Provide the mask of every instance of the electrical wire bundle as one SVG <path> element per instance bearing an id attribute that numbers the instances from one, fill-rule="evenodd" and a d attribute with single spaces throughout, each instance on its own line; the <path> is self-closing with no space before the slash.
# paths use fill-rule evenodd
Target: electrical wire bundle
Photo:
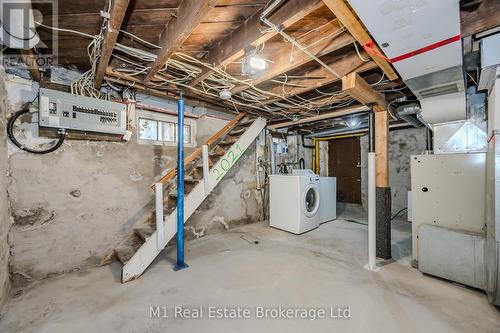
<path id="1" fill-rule="evenodd" d="M 286 87 L 294 88 L 301 85 L 290 83 L 289 78 L 298 79 L 306 77 L 284 75 L 270 81 L 282 85 L 282 95 L 258 88 L 253 84 L 252 79 L 240 79 L 228 73 L 225 69 L 214 66 L 185 53 L 181 52 L 175 52 L 172 57 L 168 59 L 163 67 L 147 86 L 149 88 L 169 92 L 187 89 L 195 94 L 219 99 L 221 91 L 226 90 L 231 91 L 235 89 L 237 92 L 232 94 L 229 100 L 237 112 L 239 106 L 255 110 L 256 114 L 263 111 L 271 120 L 284 119 L 296 119 L 301 116 L 317 115 L 322 111 L 346 107 L 357 101 L 346 95 L 341 91 L 325 92 L 316 89 L 315 92 L 320 95 L 310 98 L 304 98 L 299 95 L 287 96 Z M 100 34 L 95 36 L 72 30 L 55 28 L 40 24 L 40 26 L 54 30 L 75 33 L 92 39 L 87 50 L 92 68 L 71 85 L 73 93 L 102 98 L 102 94 L 94 89 L 94 80 L 107 22 L 105 18 Z M 113 71 L 125 73 L 129 76 L 134 77 L 146 74 L 150 68 L 150 64 L 156 60 L 156 54 L 148 51 L 116 43 L 111 56 L 122 62 L 123 66 Z M 289 37 L 286 41 L 300 46 L 305 50 L 328 38 L 333 39 L 345 31 L 344 26 L 321 38 L 308 46 L 303 46 L 296 41 L 326 25 L 322 25 L 295 38 Z M 122 34 L 150 49 L 160 49 L 160 46 L 151 43 L 129 32 L 119 30 Z M 195 79 L 203 72 L 203 68 L 209 69 L 213 73 L 195 85 L 190 84 Z M 387 82 L 382 75 L 379 81 L 371 85 L 376 87 Z M 135 82 L 124 81 L 123 84 L 127 84 L 129 89 L 133 89 Z M 360 52 L 355 44 L 357 53 L 361 60 L 365 61 Z M 106 84 L 112 88 L 118 89 L 107 80 Z M 107 12 L 110 11 L 111 1 L 109 1 Z M 293 47 L 290 57 L 293 58 Z M 260 47 L 265 48 L 263 43 Z"/>

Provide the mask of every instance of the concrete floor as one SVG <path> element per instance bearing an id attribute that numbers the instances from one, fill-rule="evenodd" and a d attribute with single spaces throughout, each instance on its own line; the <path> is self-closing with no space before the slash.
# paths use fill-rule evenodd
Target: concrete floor
<path id="1" fill-rule="evenodd" d="M 271 228 L 262 223 L 244 226 L 229 232 L 192 241 L 187 244 L 187 258 L 189 269 L 174 273 L 170 267 L 176 249 L 169 249 L 138 280 L 125 284 L 119 284 L 120 266 L 116 264 L 83 272 L 77 272 L 45 281 L 10 300 L 0 323 L 0 332 L 195 332 L 268 332 L 331 332 L 335 330 L 349 332 L 500 332 L 500 312 L 488 303 L 484 293 L 424 275 L 410 266 L 410 224 L 401 220 L 395 222 L 393 230 L 393 247 L 394 261 L 386 262 L 380 272 L 375 273 L 362 269 L 366 262 L 367 227 L 361 224 L 366 217 L 359 209 L 350 208 L 342 211 L 342 217 L 304 235 L 297 236 Z M 255 319 L 256 307 L 276 308 L 280 306 L 297 309 L 325 309 L 328 318 L 312 320 L 304 319 Z M 240 307 L 250 309 L 252 319 L 208 319 L 208 306 L 223 307 Z M 203 319 L 173 319 L 175 305 L 187 308 L 204 307 Z M 350 307 L 350 319 L 330 318 L 330 307 Z M 150 318 L 150 307 L 165 307 L 170 318 Z"/>

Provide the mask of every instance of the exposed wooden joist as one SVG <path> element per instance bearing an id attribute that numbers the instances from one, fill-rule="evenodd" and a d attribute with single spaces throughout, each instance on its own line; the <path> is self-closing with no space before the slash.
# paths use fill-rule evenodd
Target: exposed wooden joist
<path id="1" fill-rule="evenodd" d="M 172 100 L 176 100 L 178 96 L 177 92 L 156 89 L 147 85 L 139 78 L 115 71 L 112 68 L 108 67 L 106 73 L 106 78 L 111 82 L 131 87 L 151 95 L 166 98 Z M 209 97 L 184 92 L 183 95 L 186 100 L 198 105 L 206 106 L 216 110 L 220 110 L 229 113 L 233 113 L 233 106 L 227 102 L 221 103 L 220 101 L 208 98 Z M 245 110 L 245 107 L 239 107 L 238 110 Z"/>
<path id="2" fill-rule="evenodd" d="M 39 68 L 37 64 L 36 57 L 33 53 L 32 50 L 25 50 L 21 49 L 20 51 L 22 59 L 26 66 L 33 80 L 37 82 L 40 82 L 41 78 L 41 74 Z"/>
<path id="3" fill-rule="evenodd" d="M 342 78 L 342 90 L 356 100 L 364 105 L 373 104 L 374 111 L 387 111 L 387 103 L 385 100 L 385 96 L 378 92 L 356 73 L 350 73 Z"/>
<path id="4" fill-rule="evenodd" d="M 288 98 L 308 92 L 312 90 L 317 89 L 335 82 L 339 80 L 339 79 L 323 67 L 318 67 L 318 68 L 303 74 L 302 77 L 294 79 L 288 79 L 287 82 L 290 86 L 277 85 L 270 89 L 266 89 L 266 91 L 276 94 L 282 95 L 283 97 Z M 327 64 L 332 68 L 334 68 L 337 73 L 342 76 L 346 75 L 352 72 L 363 72 L 379 67 L 373 62 L 364 62 L 355 54 L 348 53 L 344 55 L 339 59 Z M 277 97 L 270 100 L 263 103 L 268 104 L 279 100 Z"/>
<path id="5" fill-rule="evenodd" d="M 252 80 L 252 84 L 256 86 L 277 76 L 299 67 L 309 62 L 314 61 L 305 53 L 299 50 L 289 43 L 285 43 L 279 52 L 280 56 L 275 58 L 273 63 L 270 63 L 268 68 L 261 74 Z M 350 34 L 342 33 L 332 40 L 328 38 L 320 40 L 322 37 L 327 36 L 335 32 L 339 28 L 328 25 L 323 27 L 315 33 L 310 34 L 300 41 L 303 46 L 309 46 L 308 50 L 316 56 L 320 57 L 353 43 L 354 39 Z M 231 92 L 238 93 L 250 88 L 246 85 L 236 87 Z M 289 56 L 293 51 L 294 57 L 292 62 Z"/>
<path id="6" fill-rule="evenodd" d="M 99 63 L 96 72 L 95 82 L 94 85 L 95 89 L 100 89 L 105 75 L 106 70 L 110 60 L 123 20 L 129 4 L 129 0 L 114 0 L 109 19 L 105 37 L 103 43 L 101 54 L 99 58 Z"/>
<path id="7" fill-rule="evenodd" d="M 273 129 L 283 128 L 293 126 L 311 123 L 319 121 L 333 118 L 337 117 L 344 116 L 370 110 L 367 106 L 354 106 L 356 107 L 351 107 L 322 113 L 316 116 L 309 117 L 300 119 L 296 121 L 287 121 L 268 125 L 268 128 Z"/>
<path id="8" fill-rule="evenodd" d="M 218 68 L 226 65 L 244 56 L 245 49 L 250 46 L 254 47 L 260 45 L 274 37 L 278 33 L 274 31 L 266 33 L 260 31 L 266 28 L 262 26 L 260 17 L 262 12 L 262 9 L 248 19 L 237 29 L 230 35 L 212 47 L 209 51 L 204 61 Z M 320 8 L 325 4 L 320 0 L 311 0 L 307 1 L 301 0 L 290 0 L 270 16 L 270 21 L 285 29 L 309 14 Z M 210 76 L 214 71 L 207 68 L 203 68 L 202 73 L 195 79 L 190 84 L 195 85 Z"/>
<path id="9" fill-rule="evenodd" d="M 208 12 L 217 4 L 218 0 L 183 0 L 179 7 L 177 17 L 172 18 L 162 33 L 160 40 L 160 44 L 161 48 L 157 54 L 157 58 L 151 66 L 151 68 L 146 77 L 145 82 L 149 82 L 159 71 L 177 48 L 190 36 L 192 32 L 200 23 L 205 17 Z"/>
<path id="10" fill-rule="evenodd" d="M 361 45 L 365 45 L 373 40 L 355 15 L 343 0 L 322 0 L 351 34 Z M 382 57 L 374 55 L 370 55 L 377 64 L 384 72 L 390 80 L 394 80 L 398 79 L 398 76 L 390 63 Z M 379 48 L 375 44 L 374 49 L 378 53 L 382 54 Z"/>
<path id="11" fill-rule="evenodd" d="M 476 10 L 461 10 L 461 17 L 462 37 L 470 36 L 477 33 L 494 28 L 500 25 L 500 19 L 499 15 L 500 11 L 500 1 L 496 0 L 483 0 L 479 5 Z"/>

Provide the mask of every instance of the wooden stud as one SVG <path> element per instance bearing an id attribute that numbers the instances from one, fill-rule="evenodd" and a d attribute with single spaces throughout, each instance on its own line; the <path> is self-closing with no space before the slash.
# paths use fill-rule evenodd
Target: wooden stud
<path id="1" fill-rule="evenodd" d="M 375 113 L 375 142 L 376 164 L 376 187 L 389 187 L 389 166 L 388 145 L 389 123 L 389 115 L 387 111 L 380 111 Z"/>
<path id="2" fill-rule="evenodd" d="M 161 48 L 157 54 L 157 58 L 151 66 L 151 68 L 146 77 L 145 82 L 149 82 L 158 72 L 179 46 L 183 44 L 186 39 L 190 36 L 192 32 L 201 22 L 206 16 L 209 11 L 217 4 L 218 0 L 183 0 L 179 7 L 177 17 L 172 18 L 162 33 L 160 40 L 160 44 Z"/>
<path id="3" fill-rule="evenodd" d="M 94 85 L 95 89 L 100 89 L 116 42 L 129 2 L 129 0 L 114 0 L 110 18 L 108 22 L 108 25 L 105 37 L 103 43 L 101 54 L 99 58 L 99 63 L 96 72 L 95 82 Z"/>
<path id="4" fill-rule="evenodd" d="M 356 73 L 350 73 L 342 78 L 342 90 L 356 100 L 362 104 L 374 104 L 374 110 L 375 112 L 387 110 L 387 104 L 384 96 L 380 93 L 374 90 L 367 82 Z"/>
<path id="5" fill-rule="evenodd" d="M 264 43 L 275 36 L 277 32 L 262 33 L 261 30 L 266 27 L 262 26 L 260 17 L 263 10 L 261 10 L 248 19 L 237 29 L 226 38 L 218 43 L 210 49 L 208 54 L 204 61 L 218 68 L 222 67 L 244 56 L 245 48 L 252 46 L 255 47 Z M 309 14 L 320 8 L 324 5 L 321 0 L 311 0 L 307 1 L 301 0 L 290 0 L 270 16 L 270 21 L 285 29 Z M 194 86 L 208 77 L 215 72 L 207 68 L 203 68 L 202 73 L 190 83 Z"/>
<path id="6" fill-rule="evenodd" d="M 357 41 L 362 45 L 372 41 L 371 37 L 360 22 L 358 20 L 354 13 L 349 8 L 343 0 L 322 0 Z M 398 79 L 398 75 L 387 60 L 379 56 L 370 55 L 371 57 L 384 72 L 390 80 L 394 80 Z M 378 53 L 382 54 L 379 48 L 375 44 L 374 49 Z"/>
<path id="7" fill-rule="evenodd" d="M 25 50 L 21 49 L 20 51 L 23 61 L 27 67 L 28 70 L 33 80 L 37 82 L 40 82 L 41 78 L 41 74 L 37 64 L 36 57 L 33 53 L 32 50 Z"/>

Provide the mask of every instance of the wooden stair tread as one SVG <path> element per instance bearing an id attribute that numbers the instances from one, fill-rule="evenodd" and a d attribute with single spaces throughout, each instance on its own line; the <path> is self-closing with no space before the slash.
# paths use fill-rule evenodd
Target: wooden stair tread
<path id="1" fill-rule="evenodd" d="M 220 146 L 227 146 L 232 145 L 238 141 L 237 139 L 226 139 L 228 140 L 221 141 L 217 144 Z"/>
<path id="2" fill-rule="evenodd" d="M 254 123 L 254 120 L 248 120 L 246 121 L 242 121 L 237 124 L 236 127 L 248 127 Z"/>
<path id="3" fill-rule="evenodd" d="M 144 243 L 142 239 L 135 233 L 130 236 L 123 242 L 114 250 L 116 256 L 120 261 L 124 265 L 131 259 L 136 252 L 139 247 Z"/>
<path id="4" fill-rule="evenodd" d="M 184 182 L 186 184 L 198 184 L 200 181 L 200 179 L 198 179 L 191 177 L 185 177 Z"/>
<path id="5" fill-rule="evenodd" d="M 140 227 L 136 228 L 135 227 L 134 232 L 144 241 L 146 241 L 155 231 L 151 224 Z"/>
<path id="6" fill-rule="evenodd" d="M 217 151 L 213 151 L 209 153 L 209 156 L 212 157 L 221 157 L 225 155 L 226 151 L 224 150 L 219 150 Z"/>
<path id="7" fill-rule="evenodd" d="M 234 129 L 231 131 L 229 133 L 230 136 L 238 136 L 242 134 L 246 131 L 246 128 L 240 128 L 238 129 Z"/>

